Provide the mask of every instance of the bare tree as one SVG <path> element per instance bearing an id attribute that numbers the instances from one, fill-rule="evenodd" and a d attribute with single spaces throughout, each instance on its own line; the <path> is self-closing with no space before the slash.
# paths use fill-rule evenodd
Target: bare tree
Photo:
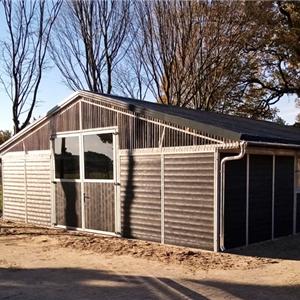
<path id="1" fill-rule="evenodd" d="M 258 72 L 258 62 L 256 53 L 245 51 L 247 41 L 256 35 L 257 29 L 246 11 L 244 2 L 230 1 L 156 1 L 136 2 L 136 12 L 139 22 L 137 27 L 140 32 L 139 44 L 144 45 L 140 58 L 152 81 L 150 90 L 158 102 L 191 108 L 235 114 L 258 118 L 271 118 L 275 112 L 269 109 L 268 105 L 263 104 L 260 98 L 262 91 L 254 93 L 253 90 L 249 90 L 249 71 Z"/>
<path id="2" fill-rule="evenodd" d="M 113 87 L 113 77 L 116 66 L 123 58 L 126 52 L 124 48 L 129 29 L 130 17 L 130 2 L 127 0 L 122 1 L 112 0 L 108 1 L 102 0 L 87 1 L 81 0 L 67 0 L 63 8 L 63 12 L 55 29 L 55 34 L 51 42 L 52 58 L 56 65 L 59 69 L 67 86 L 74 90 L 83 89 L 87 89 L 91 91 L 110 94 Z"/>
<path id="3" fill-rule="evenodd" d="M 17 133 L 28 125 L 32 117 L 33 112 L 37 102 L 38 91 L 46 64 L 46 55 L 49 43 L 49 39 L 52 28 L 61 7 L 62 0 L 50 2 L 45 0 L 31 0 L 27 1 L 23 0 L 16 1 L 10 0 L 0 0 L 4 10 L 5 20 L 8 32 L 8 36 L 6 40 L 1 43 L 2 49 L 2 57 L 4 64 L 3 68 L 5 74 L 0 77 L 5 90 L 12 102 L 12 108 L 14 128 L 14 133 Z"/>

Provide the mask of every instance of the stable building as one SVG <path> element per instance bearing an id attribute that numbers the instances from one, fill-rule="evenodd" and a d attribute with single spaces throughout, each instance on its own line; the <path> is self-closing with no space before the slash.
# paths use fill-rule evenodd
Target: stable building
<path id="1" fill-rule="evenodd" d="M 300 129 L 264 121 L 258 121 L 215 113 L 193 110 L 115 96 L 79 91 L 35 122 L 14 136 L 0 147 L 3 181 L 3 217 L 7 219 L 49 226 L 64 227 L 81 230 L 217 251 L 244 246 L 249 244 L 294 234 L 300 231 Z"/>

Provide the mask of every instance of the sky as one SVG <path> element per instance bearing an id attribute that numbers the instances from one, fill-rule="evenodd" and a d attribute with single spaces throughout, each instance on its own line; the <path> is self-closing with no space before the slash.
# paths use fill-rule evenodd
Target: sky
<path id="1" fill-rule="evenodd" d="M 44 115 L 53 107 L 62 101 L 73 93 L 73 91 L 66 87 L 62 81 L 61 75 L 57 69 L 54 67 L 45 71 L 39 91 L 38 97 L 39 103 L 35 110 L 33 115 L 36 119 Z M 12 113 L 11 109 L 12 107 L 12 103 L 6 94 L 0 83 L 0 130 L 13 130 Z M 280 100 L 276 106 L 280 109 L 279 116 L 283 118 L 287 123 L 292 124 L 294 123 L 296 115 L 300 113 L 300 109 L 295 109 L 295 97 L 285 97 Z M 0 8 L 0 41 L 6 34 L 3 13 Z M 0 76 L 2 72 L 0 61 Z"/>

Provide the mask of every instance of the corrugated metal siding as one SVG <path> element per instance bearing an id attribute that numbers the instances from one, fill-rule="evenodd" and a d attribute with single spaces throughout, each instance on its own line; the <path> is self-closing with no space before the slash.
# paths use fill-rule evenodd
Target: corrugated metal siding
<path id="1" fill-rule="evenodd" d="M 121 220 L 122 234 L 127 237 L 147 240 L 159 242 L 161 241 L 161 185 L 161 163 L 160 156 L 137 156 L 121 157 L 121 168 L 120 172 L 121 178 Z"/>
<path id="2" fill-rule="evenodd" d="M 213 225 L 214 191 L 214 153 L 201 153 L 199 154 L 187 154 L 165 155 L 164 162 L 164 199 L 165 205 L 164 209 L 165 229 L 165 243 L 213 250 Z"/>
<path id="3" fill-rule="evenodd" d="M 61 225 L 72 227 L 82 227 L 81 206 L 81 186 L 80 182 L 57 182 L 55 190 L 56 210 L 56 224 Z"/>
<path id="4" fill-rule="evenodd" d="M 26 221 L 27 216 L 27 222 L 44 225 L 49 225 L 51 222 L 51 202 L 50 179 L 50 152 L 41 151 L 40 153 L 37 152 L 24 154 L 19 152 L 15 153 L 10 153 L 2 158 L 3 164 L 4 213 L 4 217 L 8 219 Z"/>
<path id="5" fill-rule="evenodd" d="M 27 222 L 32 223 L 46 225 L 51 225 L 51 184 L 50 157 L 50 153 L 46 153 L 40 154 L 35 153 L 26 155 L 26 165 L 27 207 Z"/>
<path id="6" fill-rule="evenodd" d="M 25 163 L 24 159 L 24 155 L 16 155 L 10 154 L 9 156 L 5 156 L 2 158 L 3 178 L 3 205 L 4 203 L 3 212 L 4 218 L 14 220 L 21 221 L 25 221 L 25 190 L 24 167 Z"/>
<path id="7" fill-rule="evenodd" d="M 85 227 L 88 229 L 98 230 L 111 232 L 115 232 L 115 216 L 114 193 L 114 183 L 92 183 L 84 182 L 85 204 Z"/>

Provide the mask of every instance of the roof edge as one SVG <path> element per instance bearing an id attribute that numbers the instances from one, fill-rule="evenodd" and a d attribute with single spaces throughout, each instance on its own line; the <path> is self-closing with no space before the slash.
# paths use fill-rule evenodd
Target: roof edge
<path id="1" fill-rule="evenodd" d="M 77 91 L 75 92 L 74 92 L 69 96 L 48 111 L 47 111 L 45 115 L 28 126 L 16 134 L 14 135 L 8 140 L 1 145 L 0 146 L 0 155 L 2 151 L 2 150 L 8 146 L 23 135 L 24 135 L 33 128 L 37 126 L 51 116 L 61 109 L 68 105 L 69 103 L 73 101 L 77 98 L 81 96 L 82 92 L 81 91 Z"/>

